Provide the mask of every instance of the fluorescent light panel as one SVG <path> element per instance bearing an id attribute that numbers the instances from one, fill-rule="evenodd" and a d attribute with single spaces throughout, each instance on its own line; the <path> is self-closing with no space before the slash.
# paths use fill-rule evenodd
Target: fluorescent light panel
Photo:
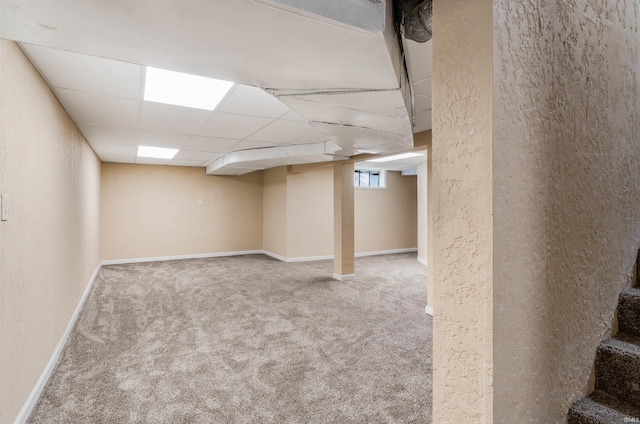
<path id="1" fill-rule="evenodd" d="M 172 159 L 180 149 L 163 148 L 147 146 L 138 146 L 138 157 L 152 158 L 165 159 Z"/>
<path id="2" fill-rule="evenodd" d="M 213 111 L 234 84 L 230 82 L 156 68 L 146 67 L 146 74 L 144 100 L 154 102 Z"/>
<path id="3" fill-rule="evenodd" d="M 387 162 L 397 160 L 410 158 L 412 157 L 423 156 L 423 153 L 411 152 L 407 153 L 397 155 L 380 158 L 374 159 L 370 159 L 369 162 Z"/>

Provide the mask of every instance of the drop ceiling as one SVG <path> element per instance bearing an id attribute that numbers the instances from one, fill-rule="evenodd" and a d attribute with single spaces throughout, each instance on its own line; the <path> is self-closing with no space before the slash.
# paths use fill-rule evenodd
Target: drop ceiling
<path id="1" fill-rule="evenodd" d="M 226 153 L 231 151 L 329 141 L 326 136 L 273 96 L 258 88 L 236 83 L 215 110 L 211 111 L 144 101 L 144 89 L 145 67 L 138 65 L 26 44 L 21 44 L 22 48 L 44 78 L 101 160 L 111 162 L 178 165 L 183 166 L 204 166 Z M 136 158 L 137 145 L 144 145 L 181 149 L 172 160 Z"/>
<path id="2" fill-rule="evenodd" d="M 405 171 L 416 170 L 418 166 L 426 163 L 426 153 L 422 155 L 406 158 L 398 159 L 390 161 L 380 162 L 367 161 L 357 162 L 354 165 L 355 169 L 383 170 L 392 171 Z"/>
<path id="3" fill-rule="evenodd" d="M 186 166 L 209 166 L 209 172 L 238 174 L 281 164 L 340 159 L 362 152 L 391 152 L 410 148 L 412 133 L 431 128 L 431 43 L 405 42 L 415 95 L 412 111 L 401 76 L 397 52 L 393 51 L 390 30 L 370 31 L 275 2 L 251 0 L 167 3 L 86 0 L 80 8 L 73 0 L 47 1 L 0 0 L 0 37 L 17 40 L 101 159 L 114 162 L 164 164 Z M 145 65 L 238 82 L 213 112 L 143 101 Z M 138 144 L 181 149 L 172 160 L 135 158 Z M 349 0 L 349 7 L 366 7 L 369 14 L 373 12 L 369 0 Z M 288 156 L 273 158 L 275 148 Z M 232 163 L 241 170 L 224 171 Z M 335 0 L 332 7 L 347 7 Z M 255 158 L 262 150 L 264 161 Z M 413 114 L 416 126 L 410 127 Z M 303 146 L 294 150 L 285 146 Z M 283 2 L 295 5 L 298 0 Z"/>

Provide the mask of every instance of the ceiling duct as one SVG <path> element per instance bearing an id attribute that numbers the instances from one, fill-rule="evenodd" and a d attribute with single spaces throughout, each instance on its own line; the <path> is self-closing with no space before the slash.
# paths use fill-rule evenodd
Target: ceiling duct
<path id="1" fill-rule="evenodd" d="M 403 34 L 405 38 L 421 43 L 429 41 L 432 37 L 432 18 L 433 0 L 396 0 L 394 3 L 394 12 L 396 25 L 402 25 L 404 30 Z"/>

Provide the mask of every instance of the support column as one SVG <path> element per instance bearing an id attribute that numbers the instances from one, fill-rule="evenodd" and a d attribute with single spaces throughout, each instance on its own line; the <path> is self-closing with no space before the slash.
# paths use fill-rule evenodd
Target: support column
<path id="1" fill-rule="evenodd" d="M 425 311 L 428 315 L 433 315 L 434 283 L 434 267 L 429 265 L 433 263 L 433 192 L 432 163 L 433 159 L 432 142 L 432 133 L 431 130 L 414 134 L 414 147 L 422 149 L 426 152 L 426 162 L 418 167 L 418 261 L 427 266 L 427 295 Z"/>
<path id="2" fill-rule="evenodd" d="M 430 204 L 433 209 L 433 231 L 428 231 L 433 240 L 428 259 L 429 275 L 432 291 L 431 301 L 435 307 L 433 321 L 433 422 L 440 424 L 493 424 L 493 267 L 492 136 L 494 129 L 492 120 L 493 82 L 493 0 L 464 0 L 451 2 L 433 2 L 433 156 L 433 174 Z"/>
<path id="3" fill-rule="evenodd" d="M 434 276 L 433 257 L 433 192 L 432 153 L 432 142 L 429 138 L 427 146 L 427 161 L 426 168 L 427 198 L 426 202 L 427 224 L 427 305 L 424 311 L 432 316 L 434 313 L 434 284 L 435 278 Z"/>
<path id="4" fill-rule="evenodd" d="M 354 268 L 354 258 L 355 254 L 354 237 L 354 163 L 334 163 L 334 272 L 333 277 L 341 281 L 353 279 L 355 277 Z"/>

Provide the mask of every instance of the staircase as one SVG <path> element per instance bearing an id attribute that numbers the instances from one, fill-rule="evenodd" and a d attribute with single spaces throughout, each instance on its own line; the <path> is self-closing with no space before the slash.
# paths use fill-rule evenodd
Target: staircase
<path id="1" fill-rule="evenodd" d="M 602 342 L 598 347 L 595 364 L 596 374 L 595 392 L 588 397 L 584 398 L 573 404 L 569 411 L 568 418 L 568 424 L 617 424 L 640 423 L 640 288 L 630 288 L 621 293 L 618 306 L 618 323 L 619 333 L 615 336 Z M 637 269 L 640 270 L 637 261 Z"/>

